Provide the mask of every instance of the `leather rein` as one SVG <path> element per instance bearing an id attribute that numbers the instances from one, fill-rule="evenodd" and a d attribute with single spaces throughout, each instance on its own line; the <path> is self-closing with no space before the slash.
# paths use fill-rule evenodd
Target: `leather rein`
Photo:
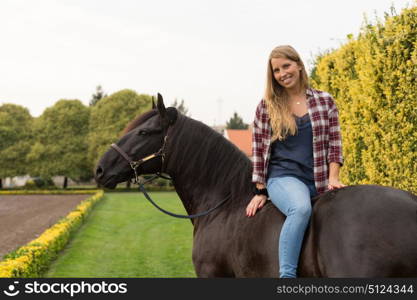
<path id="1" fill-rule="evenodd" d="M 134 184 L 139 184 L 139 189 L 144 195 L 147 200 L 154 206 L 159 210 L 164 213 L 173 217 L 180 218 L 184 218 L 191 219 L 207 215 L 224 204 L 228 200 L 230 199 L 230 195 L 223 200 L 218 204 L 212 208 L 206 211 L 199 213 L 190 215 L 186 215 L 176 214 L 168 211 L 162 208 L 155 203 L 151 198 L 147 192 L 144 186 L 146 183 L 150 182 L 159 177 L 168 180 L 172 181 L 172 178 L 162 175 L 164 171 L 165 157 L 165 150 L 168 137 L 168 131 L 170 127 L 168 127 L 164 140 L 162 147 L 156 152 L 141 159 L 134 161 L 125 151 L 115 144 L 111 144 L 111 148 L 115 150 L 128 162 L 134 173 Z M 153 159 L 161 157 L 162 161 L 161 172 L 157 172 L 154 176 L 147 180 L 141 181 L 137 171 L 138 167 L 144 163 Z"/>

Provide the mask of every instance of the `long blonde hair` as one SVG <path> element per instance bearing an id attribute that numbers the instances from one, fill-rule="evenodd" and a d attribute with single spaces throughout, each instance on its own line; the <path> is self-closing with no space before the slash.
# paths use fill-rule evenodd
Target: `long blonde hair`
<path id="1" fill-rule="evenodd" d="M 304 90 L 309 87 L 308 80 L 308 76 L 303 63 L 299 55 L 294 48 L 288 45 L 282 45 L 284 46 L 279 46 L 273 49 L 268 59 L 267 76 L 264 98 L 266 102 L 272 130 L 272 141 L 278 140 L 284 140 L 288 134 L 295 135 L 297 130 L 296 124 L 289 107 L 289 98 L 285 88 L 280 85 L 279 84 L 274 77 L 271 62 L 271 58 L 283 58 L 291 60 L 297 63 L 298 66 L 301 67 L 300 74 L 299 88 Z"/>

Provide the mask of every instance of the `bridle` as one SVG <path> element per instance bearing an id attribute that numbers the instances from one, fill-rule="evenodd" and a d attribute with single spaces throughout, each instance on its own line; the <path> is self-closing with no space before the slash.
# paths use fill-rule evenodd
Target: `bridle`
<path id="1" fill-rule="evenodd" d="M 144 186 L 146 183 L 150 182 L 159 177 L 165 179 L 172 181 L 172 178 L 167 176 L 163 175 L 165 168 L 165 160 L 166 162 L 165 153 L 168 136 L 168 132 L 171 127 L 172 126 L 168 126 L 164 139 L 163 145 L 161 147 L 158 151 L 141 159 L 134 161 L 125 151 L 115 144 L 111 144 L 111 148 L 115 150 L 128 162 L 134 173 L 134 183 L 139 185 L 139 189 L 144 195 L 147 200 L 158 209 L 162 212 L 168 215 L 179 218 L 185 218 L 190 219 L 199 217 L 207 215 L 222 205 L 228 200 L 230 199 L 230 195 L 224 199 L 218 204 L 214 207 L 204 212 L 199 213 L 191 215 L 182 215 L 173 213 L 166 210 L 157 205 L 151 198 L 147 192 Z M 156 158 L 161 157 L 162 161 L 161 172 L 156 172 L 154 176 L 146 180 L 142 181 L 140 179 L 137 170 L 142 164 Z"/>
<path id="2" fill-rule="evenodd" d="M 167 133 L 164 138 L 164 142 L 161 148 L 156 152 L 143 158 L 136 161 L 132 160 L 128 154 L 118 146 L 115 143 L 111 144 L 111 147 L 114 149 L 127 161 L 134 172 L 135 177 L 134 179 L 134 183 L 139 184 L 144 184 L 140 180 L 136 169 L 144 163 L 152 159 L 156 158 L 160 156 L 162 160 L 162 165 L 161 172 L 156 173 L 157 177 L 162 177 L 162 178 L 171 180 L 171 178 L 168 178 L 162 175 L 164 168 L 165 156 L 165 150 L 168 134 L 169 133 Z"/>

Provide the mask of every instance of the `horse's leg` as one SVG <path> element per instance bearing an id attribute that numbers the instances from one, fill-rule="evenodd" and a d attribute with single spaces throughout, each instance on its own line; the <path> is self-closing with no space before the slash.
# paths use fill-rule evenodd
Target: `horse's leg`
<path id="1" fill-rule="evenodd" d="M 216 260 L 215 256 L 204 257 L 200 257 L 193 253 L 193 261 L 197 277 L 201 278 L 230 277 L 235 277 L 234 272 L 228 267 L 226 263 L 222 263 Z"/>
<path id="2" fill-rule="evenodd" d="M 226 269 L 221 267 L 221 266 L 213 264 L 212 262 L 196 262 L 198 263 L 194 263 L 197 277 L 202 278 L 220 278 L 231 277 L 235 277 L 233 273 Z"/>
<path id="3" fill-rule="evenodd" d="M 235 229 L 232 247 L 229 248 L 228 252 L 233 254 L 230 260 L 233 262 L 233 269 L 237 278 L 275 278 L 279 277 L 278 249 L 279 234 L 285 217 L 269 200 L 262 209 L 258 211 L 254 217 L 247 217 L 241 218 L 240 222 Z M 245 207 L 239 214 L 245 216 Z"/>
<path id="4" fill-rule="evenodd" d="M 218 235 L 210 235 L 210 232 L 206 229 L 204 233 L 200 232 L 194 235 L 194 241 L 192 258 L 197 277 L 207 278 L 220 277 L 236 277 L 227 260 L 228 255 L 227 246 L 224 241 L 217 241 Z M 216 230 L 215 232 L 220 232 Z"/>

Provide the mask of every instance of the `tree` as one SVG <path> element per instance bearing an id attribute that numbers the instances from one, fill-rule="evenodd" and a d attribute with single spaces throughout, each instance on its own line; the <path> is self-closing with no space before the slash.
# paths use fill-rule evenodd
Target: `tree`
<path id="1" fill-rule="evenodd" d="M 0 108 L 0 188 L 2 188 L 2 183 L 1 179 L 7 177 L 12 177 L 21 175 L 25 175 L 28 171 L 28 167 L 26 161 L 26 156 L 30 149 L 30 142 L 31 130 L 33 119 L 28 110 L 21 106 L 13 104 L 3 104 Z"/>
<path id="2" fill-rule="evenodd" d="M 127 125 L 131 121 L 138 115 L 151 108 L 152 98 L 150 95 L 138 94 L 133 90 L 125 89 L 104 98 L 96 105 L 92 107 L 88 140 L 89 142 L 88 157 L 90 162 L 95 166 L 100 158 L 113 142 L 116 142 L 120 136 L 122 131 Z"/>
<path id="3" fill-rule="evenodd" d="M 185 106 L 184 101 L 182 98 L 181 103 L 178 103 L 177 99 L 175 99 L 173 103 L 172 102 L 171 106 L 177 108 L 178 111 L 184 115 L 189 117 L 192 115 L 188 115 L 188 110 Z"/>
<path id="4" fill-rule="evenodd" d="M 87 159 L 87 151 L 88 149 L 87 140 L 89 124 L 89 108 L 85 106 L 78 100 L 60 100 L 54 106 L 47 108 L 44 112 L 35 122 L 34 130 L 35 132 L 35 141 L 28 156 L 28 160 L 32 161 L 30 174 L 47 178 L 54 176 L 65 176 L 63 188 L 67 188 L 67 177 L 77 181 L 88 178 L 92 178 L 92 168 Z"/>
<path id="5" fill-rule="evenodd" d="M 92 95 L 92 99 L 90 101 L 89 105 L 92 106 L 96 105 L 102 98 L 107 97 L 107 96 L 104 92 L 100 84 L 96 87 L 96 91 L 95 94 Z"/>
<path id="6" fill-rule="evenodd" d="M 226 123 L 226 129 L 248 129 L 248 124 L 246 124 L 244 123 L 242 118 L 236 113 L 238 112 L 234 112 L 234 114 L 232 118 Z"/>

